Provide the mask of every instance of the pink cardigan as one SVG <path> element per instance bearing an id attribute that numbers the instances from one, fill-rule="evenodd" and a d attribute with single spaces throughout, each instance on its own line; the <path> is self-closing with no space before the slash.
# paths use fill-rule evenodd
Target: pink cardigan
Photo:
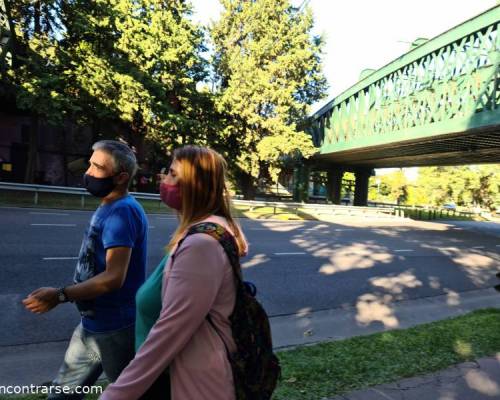
<path id="1" fill-rule="evenodd" d="M 101 396 L 99 400 L 137 400 L 166 368 L 170 366 L 171 392 L 172 400 L 236 400 L 231 369 L 221 335 L 231 351 L 235 350 L 228 318 L 234 306 L 235 298 L 235 287 L 232 268 L 222 246 L 213 238 L 205 234 L 192 234 L 182 243 L 176 254 L 174 264 L 170 259 L 165 268 L 162 292 L 162 309 L 158 320 L 134 358 L 120 375 L 116 382 L 108 386 Z M 208 313 L 217 328 L 217 333 L 206 319 Z"/>

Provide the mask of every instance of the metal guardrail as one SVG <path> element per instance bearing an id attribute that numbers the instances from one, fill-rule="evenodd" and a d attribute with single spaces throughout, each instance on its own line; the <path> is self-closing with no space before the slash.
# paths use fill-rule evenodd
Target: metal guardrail
<path id="1" fill-rule="evenodd" d="M 299 212 L 308 213 L 312 213 L 316 215 L 324 214 L 339 215 L 377 215 L 381 214 L 390 215 L 395 215 L 394 208 L 356 207 L 325 204 L 313 204 L 286 202 L 258 201 L 254 201 L 233 199 L 233 204 L 236 206 L 248 207 L 249 211 L 263 207 L 268 207 L 273 209 L 273 214 L 277 214 L 281 210 L 289 211 L 295 214 Z M 80 202 L 81 208 L 85 208 L 85 199 L 91 196 L 84 188 L 27 184 L 0 182 L 0 190 L 27 191 L 33 193 L 33 205 L 39 205 L 39 193 L 48 193 L 74 195 L 80 196 Z M 153 200 L 160 201 L 160 194 L 153 193 L 131 192 L 131 195 L 140 200 Z"/>
<path id="2" fill-rule="evenodd" d="M 288 202 L 254 201 L 233 199 L 233 205 L 247 207 L 249 211 L 263 207 L 273 208 L 273 214 L 284 211 L 296 214 L 300 212 L 305 213 L 310 213 L 314 215 L 343 215 L 356 216 L 379 215 L 389 216 L 410 217 L 418 219 L 435 219 L 450 215 L 465 216 L 469 217 L 476 214 L 473 213 L 442 209 L 432 209 L 426 210 L 421 207 L 409 207 L 379 203 L 381 204 L 374 203 L 369 207 L 350 206 L 327 204 L 312 204 Z M 39 205 L 39 193 L 48 193 L 74 195 L 80 196 L 80 202 L 81 208 L 85 208 L 85 199 L 92 196 L 84 188 L 27 184 L 0 182 L 0 190 L 25 191 L 33 193 L 33 205 Z M 140 200 L 149 200 L 160 201 L 160 195 L 156 193 L 131 192 L 131 195 Z"/>
<path id="3" fill-rule="evenodd" d="M 5 190 L 24 191 L 33 192 L 34 197 L 33 201 L 34 205 L 38 205 L 39 201 L 39 193 L 51 193 L 58 194 L 79 195 L 81 199 L 81 208 L 85 208 L 85 199 L 92 196 L 85 188 L 71 187 L 29 184 L 27 184 L 0 182 L 0 190 Z M 136 192 L 131 193 L 136 199 L 149 200 L 160 200 L 159 195 L 160 194 Z"/>
<path id="4" fill-rule="evenodd" d="M 417 219 L 421 220 L 425 219 L 430 220 L 446 217 L 468 217 L 477 216 L 479 213 L 461 211 L 453 210 L 454 209 L 436 208 L 412 207 L 403 206 L 398 206 L 397 209 L 401 210 L 402 213 L 409 218 Z"/>
<path id="5" fill-rule="evenodd" d="M 482 213 L 475 212 L 459 211 L 455 209 L 451 209 L 447 208 L 431 206 L 419 206 L 417 205 L 413 206 L 401 205 L 389 203 L 373 202 L 369 202 L 369 204 L 375 207 L 390 207 L 398 210 L 405 215 L 411 218 L 422 219 L 428 219 L 428 220 L 451 216 L 468 217 L 476 216 Z M 428 218 L 424 218 L 425 215 Z"/>
<path id="6" fill-rule="evenodd" d="M 302 212 L 306 213 L 310 212 L 317 215 L 323 214 L 338 215 L 354 215 L 379 214 L 394 215 L 394 208 L 388 208 L 362 207 L 347 206 L 328 204 L 310 204 L 304 203 L 282 202 L 252 201 L 238 200 L 233 200 L 234 205 L 247 206 L 251 209 L 259 207 L 268 207 L 273 208 L 274 215 L 278 209 L 283 210 L 289 210 L 295 213 Z"/>

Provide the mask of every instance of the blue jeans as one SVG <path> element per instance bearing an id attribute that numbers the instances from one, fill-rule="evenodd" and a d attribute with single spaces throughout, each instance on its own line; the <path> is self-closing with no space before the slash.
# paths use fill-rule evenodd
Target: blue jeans
<path id="1" fill-rule="evenodd" d="M 52 383 L 54 386 L 74 388 L 78 386 L 92 386 L 97 380 L 103 371 L 110 382 L 114 382 L 123 370 L 134 357 L 134 326 L 114 331 L 101 333 L 95 333 L 84 330 L 80 322 L 74 331 L 64 358 L 64 362 L 60 368 L 57 376 Z M 85 394 L 73 394 L 56 393 L 53 386 L 52 393 L 48 396 L 48 400 L 82 400 Z"/>

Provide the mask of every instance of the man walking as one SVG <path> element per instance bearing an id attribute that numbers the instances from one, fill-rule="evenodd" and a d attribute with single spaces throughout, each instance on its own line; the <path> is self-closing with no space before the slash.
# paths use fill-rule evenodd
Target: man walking
<path id="1" fill-rule="evenodd" d="M 84 176 L 85 187 L 93 195 L 102 199 L 101 204 L 94 213 L 83 239 L 72 285 L 60 288 L 43 287 L 32 292 L 23 302 L 27 309 L 38 314 L 46 312 L 64 302 L 75 302 L 81 314 L 81 323 L 76 327 L 48 399 L 54 400 L 82 399 L 81 387 L 92 385 L 103 371 L 112 383 L 133 357 L 134 351 L 135 294 L 145 279 L 146 251 L 148 223 L 142 207 L 128 192 L 128 187 L 137 170 L 136 156 L 128 146 L 118 141 L 104 140 L 94 144 L 89 167 Z"/>

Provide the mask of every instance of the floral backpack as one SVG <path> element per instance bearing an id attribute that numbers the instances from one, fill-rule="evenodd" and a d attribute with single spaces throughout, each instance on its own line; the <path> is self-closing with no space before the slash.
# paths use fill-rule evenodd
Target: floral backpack
<path id="1" fill-rule="evenodd" d="M 224 249 L 232 266 L 236 284 L 236 299 L 233 311 L 229 318 L 231 325 L 232 335 L 237 348 L 236 352 L 230 354 L 225 343 L 233 374 L 237 400 L 266 400 L 270 399 L 281 375 L 281 369 L 278 358 L 273 352 L 271 332 L 269 318 L 260 303 L 255 299 L 256 289 L 253 283 L 242 281 L 241 270 L 237 246 L 233 236 L 220 225 L 210 222 L 203 222 L 191 227 L 185 237 L 197 233 L 202 233 L 210 235 L 218 241 Z M 221 335 L 207 314 L 207 319 L 219 336 Z"/>

